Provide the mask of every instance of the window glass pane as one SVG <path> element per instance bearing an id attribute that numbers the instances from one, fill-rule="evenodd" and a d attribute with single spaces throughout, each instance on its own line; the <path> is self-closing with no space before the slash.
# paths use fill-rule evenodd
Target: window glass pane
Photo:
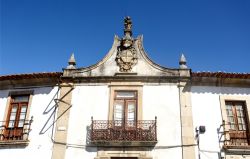
<path id="1" fill-rule="evenodd" d="M 134 120 L 135 116 L 135 104 L 133 103 L 129 103 L 128 106 L 128 120 Z"/>
<path id="2" fill-rule="evenodd" d="M 244 125 L 245 125 L 245 121 L 242 117 L 241 119 L 241 123 Z"/>
<path id="3" fill-rule="evenodd" d="M 114 114 L 114 120 L 122 120 L 123 118 L 123 103 L 119 103 L 121 102 L 117 103 L 119 102 L 115 103 Z"/>
<path id="4" fill-rule="evenodd" d="M 243 118 L 244 116 L 243 109 L 237 109 L 237 115 L 239 118 Z"/>
<path id="5" fill-rule="evenodd" d="M 28 106 L 24 105 L 21 107 L 21 110 L 19 120 L 18 127 L 23 127 L 25 122 L 26 111 L 27 107 Z"/>
<path id="6" fill-rule="evenodd" d="M 115 126 L 122 126 L 123 114 L 123 106 L 121 105 L 116 105 L 115 108 L 114 114 L 114 118 Z"/>
<path id="7" fill-rule="evenodd" d="M 16 116 L 16 113 L 11 113 L 10 116 L 10 120 L 15 120 Z"/>
<path id="8" fill-rule="evenodd" d="M 14 127 L 14 123 L 16 122 L 13 121 L 9 121 L 8 128 L 13 128 Z"/>
<path id="9" fill-rule="evenodd" d="M 243 125 L 243 130 L 246 130 L 246 125 Z"/>
<path id="10" fill-rule="evenodd" d="M 232 107 L 231 103 L 229 102 L 226 103 L 226 108 L 227 116 L 233 116 Z M 229 121 L 230 121 L 230 120 L 229 119 Z"/>
<path id="11" fill-rule="evenodd" d="M 227 115 L 233 116 L 231 115 L 233 115 L 233 111 L 231 109 L 227 109 Z"/>
<path id="12" fill-rule="evenodd" d="M 29 98 L 29 96 L 14 96 L 12 97 L 14 101 L 15 102 L 28 102 Z"/>
<path id="13" fill-rule="evenodd" d="M 229 117 L 229 121 L 230 123 L 234 123 L 234 118 L 233 117 Z"/>
<path id="14" fill-rule="evenodd" d="M 26 113 L 27 107 L 28 106 L 23 105 L 21 108 L 21 113 Z"/>
<path id="15" fill-rule="evenodd" d="M 246 130 L 246 127 L 244 118 L 239 118 L 238 120 L 239 126 L 239 130 Z"/>
<path id="16" fill-rule="evenodd" d="M 22 113 L 20 115 L 20 119 L 19 117 L 20 121 L 22 118 L 24 121 L 25 117 L 26 114 Z"/>
<path id="17" fill-rule="evenodd" d="M 119 98 L 135 98 L 135 92 L 133 91 L 117 91 L 116 97 Z"/>
<path id="18" fill-rule="evenodd" d="M 10 114 L 8 127 L 11 128 L 13 128 L 15 124 L 17 110 L 18 106 L 16 104 L 12 106 L 11 113 Z"/>
<path id="19" fill-rule="evenodd" d="M 235 130 L 235 124 L 230 124 L 230 129 Z"/>
<path id="20" fill-rule="evenodd" d="M 240 110 L 236 110 L 237 115 L 240 116 L 241 113 Z"/>
<path id="21" fill-rule="evenodd" d="M 17 111 L 18 106 L 19 105 L 15 104 L 12 106 L 11 113 L 16 113 Z"/>
<path id="22" fill-rule="evenodd" d="M 235 130 L 235 125 L 234 118 L 232 117 L 228 117 L 229 122 L 228 123 L 230 127 L 230 129 Z"/>
<path id="23" fill-rule="evenodd" d="M 239 130 L 242 130 L 243 128 L 243 127 L 240 123 L 239 125 Z"/>
<path id="24" fill-rule="evenodd" d="M 135 126 L 135 103 L 134 102 L 130 102 L 129 101 L 128 106 L 127 110 L 128 108 L 127 112 L 128 110 L 127 115 L 127 126 L 131 127 Z"/>
<path id="25" fill-rule="evenodd" d="M 245 130 L 246 130 L 246 125 L 243 124 L 239 124 L 239 130 L 242 130 L 240 131 Z"/>
<path id="26" fill-rule="evenodd" d="M 24 120 L 19 120 L 18 127 L 23 127 L 24 124 Z"/>

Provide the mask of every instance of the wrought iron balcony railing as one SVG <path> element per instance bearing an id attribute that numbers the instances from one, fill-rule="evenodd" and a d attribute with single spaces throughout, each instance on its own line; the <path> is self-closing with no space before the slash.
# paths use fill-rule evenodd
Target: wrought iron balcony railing
<path id="1" fill-rule="evenodd" d="M 8 121 L 0 121 L 0 143 L 4 143 L 14 141 L 12 142 L 24 141 L 28 141 L 30 130 L 31 132 L 31 123 L 33 122 L 33 118 L 32 116 L 30 120 L 23 120 L 18 122 L 18 126 L 11 126 L 10 127 L 10 123 L 15 123 L 18 121 L 13 121 L 11 120 L 7 122 Z M 8 123 L 9 125 L 7 125 Z"/>
<path id="2" fill-rule="evenodd" d="M 224 134 L 224 147 L 227 148 L 249 148 L 250 146 L 250 135 L 247 127 L 245 126 L 247 125 L 231 124 L 225 124 L 225 122 L 223 122 Z"/>
<path id="3" fill-rule="evenodd" d="M 156 144 L 157 142 L 157 120 L 144 120 L 131 121 L 113 120 L 93 120 L 93 118 L 92 117 L 91 132 L 91 142 L 96 145 L 103 146 L 152 146 Z"/>

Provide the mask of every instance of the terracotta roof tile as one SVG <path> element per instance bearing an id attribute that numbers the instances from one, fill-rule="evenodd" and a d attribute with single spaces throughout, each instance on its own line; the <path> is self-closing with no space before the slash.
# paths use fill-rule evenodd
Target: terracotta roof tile
<path id="1" fill-rule="evenodd" d="M 250 79 L 250 73 L 234 73 L 218 72 L 192 72 L 191 75 L 193 77 L 210 77 L 225 78 L 237 78 L 246 79 Z"/>
<path id="2" fill-rule="evenodd" d="M 38 73 L 24 74 L 20 74 L 6 75 L 0 76 L 0 81 L 5 80 L 11 80 L 26 79 L 42 78 L 50 78 L 48 77 L 55 78 L 59 78 L 62 74 L 62 72 L 44 72 L 42 73 Z"/>

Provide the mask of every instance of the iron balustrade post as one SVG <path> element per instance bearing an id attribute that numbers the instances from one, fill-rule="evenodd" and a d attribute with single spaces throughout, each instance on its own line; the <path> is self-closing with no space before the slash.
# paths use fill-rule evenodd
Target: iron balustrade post
<path id="1" fill-rule="evenodd" d="M 223 119 L 222 123 L 223 131 L 224 141 L 224 145 L 227 145 L 228 141 L 228 137 L 226 131 L 225 119 L 224 121 Z"/>
<path id="2" fill-rule="evenodd" d="M 18 140 L 24 140 L 25 138 L 26 125 L 28 121 L 27 120 L 22 121 L 25 123 L 23 123 L 23 128 L 22 127 L 21 134 L 19 135 L 19 132 L 18 132 Z M 27 138 L 26 139 L 28 139 L 28 134 L 27 134 Z M 29 127 L 31 127 L 29 126 Z M 29 124 L 30 125 L 30 124 Z M 18 130 L 19 131 L 19 130 Z"/>
<path id="3" fill-rule="evenodd" d="M 155 116 L 155 141 L 157 141 L 157 116 Z"/>
<path id="4" fill-rule="evenodd" d="M 138 140 L 138 134 L 137 133 L 139 129 L 138 128 L 138 121 L 136 119 L 135 124 L 136 128 L 135 129 L 135 139 Z"/>
<path id="5" fill-rule="evenodd" d="M 14 137 L 13 138 L 14 134 L 13 131 L 14 133 L 14 127 L 11 127 L 9 131 L 8 132 L 8 140 L 11 139 L 11 134 L 12 134 L 12 141 Z M 11 132 L 12 132 L 12 133 L 11 133 Z"/>
<path id="6" fill-rule="evenodd" d="M 93 127 L 94 121 L 93 120 L 93 116 L 91 116 L 91 139 L 93 142 L 93 132 L 94 134 L 93 130 L 94 132 Z"/>
<path id="7" fill-rule="evenodd" d="M 28 141 L 30 130 L 31 132 L 31 125 L 33 121 L 33 116 L 31 116 L 31 120 L 29 121 L 29 125 L 27 135 L 27 139 Z M 24 127 L 23 130 L 24 132 Z"/>

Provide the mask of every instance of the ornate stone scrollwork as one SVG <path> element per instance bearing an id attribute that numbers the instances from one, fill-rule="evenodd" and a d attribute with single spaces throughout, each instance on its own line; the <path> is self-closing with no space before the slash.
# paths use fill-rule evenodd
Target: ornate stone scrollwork
<path id="1" fill-rule="evenodd" d="M 132 70 L 132 66 L 134 66 L 137 62 L 137 56 L 135 48 L 131 47 L 127 49 L 122 49 L 118 48 L 118 53 L 116 57 L 116 60 L 121 72 L 130 72 Z"/>
<path id="2" fill-rule="evenodd" d="M 133 46 L 134 41 L 132 37 L 132 21 L 130 17 L 125 17 L 124 22 L 124 36 L 121 41 L 121 44 L 118 48 L 118 52 L 116 58 L 117 65 L 120 67 L 120 71 L 123 72 L 129 72 L 132 70 L 132 66 L 134 66 L 137 62 L 137 53 L 134 47 Z"/>

